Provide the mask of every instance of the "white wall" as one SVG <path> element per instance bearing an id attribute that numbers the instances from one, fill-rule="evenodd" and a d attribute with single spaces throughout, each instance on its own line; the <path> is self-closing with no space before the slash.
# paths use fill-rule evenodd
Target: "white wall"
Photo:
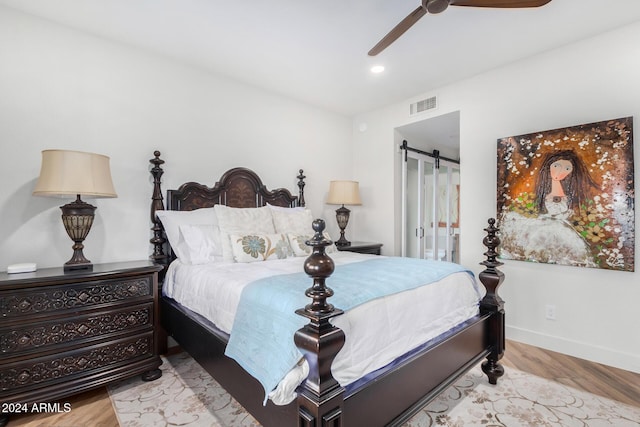
<path id="1" fill-rule="evenodd" d="M 487 217 L 496 216 L 496 141 L 502 137 L 628 116 L 640 117 L 640 22 L 609 33 L 557 49 L 419 96 L 414 99 L 354 118 L 355 177 L 371 198 L 367 203 L 367 216 L 354 223 L 354 233 L 384 242 L 385 253 L 400 253 L 393 231 L 399 230 L 398 175 L 400 156 L 395 147 L 400 141 L 394 129 L 412 121 L 407 114 L 409 103 L 437 93 L 440 107 L 432 116 L 460 110 L 461 127 L 461 262 L 479 272 L 484 248 L 481 244 Z M 640 297 L 640 272 L 621 272 L 510 261 L 503 268 L 507 278 L 500 292 L 507 304 L 508 337 L 640 373 L 640 318 L 636 307 Z M 544 304 L 554 304 L 557 308 L 557 321 L 545 320 Z M 359 130 L 362 123 L 368 124 L 365 133 Z M 640 124 L 636 122 L 636 142 Z"/>
<path id="2" fill-rule="evenodd" d="M 94 263 L 147 258 L 150 252 L 149 210 L 152 187 L 148 170 L 153 151 L 159 148 L 165 160 L 164 189 L 173 188 L 190 179 L 212 185 L 229 167 L 247 166 L 261 175 L 267 186 L 295 189 L 297 170 L 303 168 L 307 176 L 306 199 L 314 214 L 325 217 L 334 235 L 336 230 L 333 207 L 323 204 L 330 179 L 351 178 L 352 157 L 349 148 L 352 135 L 350 119 L 186 66 L 153 54 L 95 37 L 5 8 L 0 6 L 0 190 L 0 271 L 11 263 L 34 261 L 41 267 L 60 266 L 72 256 L 72 243 L 62 227 L 59 206 L 72 200 L 31 196 L 39 172 L 42 149 L 55 148 L 97 152 L 110 156 L 113 180 L 119 198 L 87 200 L 97 206 L 95 223 L 85 243 L 85 255 Z"/>

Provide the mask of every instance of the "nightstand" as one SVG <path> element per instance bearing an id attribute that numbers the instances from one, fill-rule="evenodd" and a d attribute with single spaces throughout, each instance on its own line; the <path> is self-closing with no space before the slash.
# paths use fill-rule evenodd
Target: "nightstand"
<path id="1" fill-rule="evenodd" d="M 145 380 L 154 380 L 161 376 L 158 348 L 158 272 L 162 268 L 148 261 L 94 264 L 92 271 L 80 270 L 65 273 L 62 267 L 41 269 L 34 272 L 13 274 L 0 273 L 0 380 L 0 404 L 9 409 L 0 415 L 6 421 L 7 412 L 15 413 L 28 411 L 32 404 L 56 402 L 65 397 L 138 374 Z"/>
<path id="2" fill-rule="evenodd" d="M 365 254 L 381 255 L 381 248 L 383 245 L 382 243 L 366 242 L 362 242 L 354 241 L 348 246 L 335 246 L 340 251 L 347 251 L 360 253 Z"/>

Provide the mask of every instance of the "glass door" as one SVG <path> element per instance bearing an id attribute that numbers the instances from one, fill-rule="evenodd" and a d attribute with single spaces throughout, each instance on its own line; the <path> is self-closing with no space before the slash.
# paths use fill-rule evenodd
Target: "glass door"
<path id="1" fill-rule="evenodd" d="M 405 177 L 406 177 L 403 187 L 404 196 L 403 197 L 404 204 L 403 205 L 403 233 L 402 256 L 417 258 L 421 258 L 420 251 L 422 243 L 420 236 L 421 231 L 419 225 L 422 222 L 419 218 L 419 203 L 421 191 L 418 186 L 420 173 L 419 168 L 419 161 L 414 158 L 408 158 L 405 163 L 406 169 Z"/>
<path id="2" fill-rule="evenodd" d="M 459 164 L 415 152 L 408 152 L 403 167 L 403 229 L 402 256 L 459 262 Z"/>
<path id="3" fill-rule="evenodd" d="M 459 166 L 453 163 L 446 162 L 441 160 L 432 186 L 427 186 L 426 190 L 434 193 L 432 197 L 432 213 L 431 220 L 428 224 L 432 237 L 425 242 L 426 247 L 425 258 L 459 262 L 459 250 L 458 246 L 459 238 Z"/>

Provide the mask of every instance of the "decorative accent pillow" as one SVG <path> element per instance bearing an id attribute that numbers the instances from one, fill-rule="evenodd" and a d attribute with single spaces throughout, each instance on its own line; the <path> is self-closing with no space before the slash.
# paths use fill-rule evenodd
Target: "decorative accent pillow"
<path id="1" fill-rule="evenodd" d="M 292 209 L 282 210 L 277 210 L 271 209 L 271 212 L 276 233 L 288 233 L 313 235 L 314 232 L 312 227 L 313 217 L 311 211 L 307 209 L 299 210 Z"/>
<path id="2" fill-rule="evenodd" d="M 252 234 L 243 235 L 235 234 L 230 235 L 231 244 L 235 260 L 242 263 L 247 263 L 272 259 L 283 259 L 292 255 L 291 248 L 285 235 L 281 234 Z"/>
<path id="3" fill-rule="evenodd" d="M 223 259 L 230 262 L 234 262 L 234 254 L 231 241 L 229 236 L 232 234 L 276 234 L 270 208 L 266 207 L 254 208 L 233 208 L 221 205 L 215 205 L 215 209 L 218 220 L 221 233 Z"/>
<path id="4" fill-rule="evenodd" d="M 223 259 L 221 238 L 219 226 L 213 225 L 195 225 L 185 224 L 180 226 L 180 241 L 179 246 L 184 257 L 179 259 L 183 262 L 189 264 L 202 264 L 212 262 Z"/>
<path id="5" fill-rule="evenodd" d="M 184 259 L 185 255 L 181 250 L 180 245 L 180 225 L 218 225 L 218 220 L 214 208 L 201 208 L 190 211 L 178 211 L 162 210 L 156 211 L 156 215 L 162 224 L 172 249 L 178 258 Z"/>
<path id="6" fill-rule="evenodd" d="M 311 255 L 313 248 L 305 243 L 313 237 L 313 234 L 303 235 L 305 234 L 300 234 L 288 233 L 287 235 L 291 249 L 296 257 L 305 256 Z M 325 252 L 329 254 L 337 252 L 335 244 L 331 244 L 325 248 Z M 329 235 L 326 231 L 322 234 L 325 238 L 331 240 Z"/>

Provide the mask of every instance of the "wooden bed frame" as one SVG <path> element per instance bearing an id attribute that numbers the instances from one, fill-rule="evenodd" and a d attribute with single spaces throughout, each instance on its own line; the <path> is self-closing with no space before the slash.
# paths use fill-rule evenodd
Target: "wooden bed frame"
<path id="1" fill-rule="evenodd" d="M 309 363 L 310 371 L 308 378 L 298 389 L 298 399 L 285 407 L 269 402 L 263 407 L 263 386 L 233 360 L 224 355 L 228 336 L 203 317 L 181 306 L 169 298 L 161 297 L 161 321 L 163 328 L 253 416 L 264 426 L 330 426 L 334 427 L 400 425 L 407 421 L 430 401 L 483 359 L 482 368 L 492 385 L 505 372 L 499 362 L 504 352 L 504 302 L 496 292 L 505 277 L 497 268 L 503 263 L 496 260 L 499 241 L 495 220 L 490 219 L 483 242 L 488 248 L 482 264 L 487 268 L 478 275 L 487 292 L 480 304 L 480 313 L 442 338 L 438 338 L 392 367 L 384 370 L 372 381 L 347 393 L 331 375 L 331 364 L 344 342 L 344 333 L 330 324 L 330 319 L 343 313 L 326 301 L 333 293 L 323 284 L 333 271 L 333 264 L 324 249 L 330 242 L 322 238 L 323 220 L 314 221 L 313 253 L 305 262 L 305 270 L 314 282 L 305 294 L 312 299 L 311 303 L 296 312 L 308 318 L 310 322 L 296 333 L 295 342 Z M 244 168 L 228 170 L 212 188 L 191 181 L 167 193 L 167 210 L 189 210 L 221 204 L 233 207 L 257 207 L 269 204 L 289 207 L 304 206 L 304 175 L 301 169 L 298 176 L 298 196 L 294 196 L 287 189 L 268 190 L 254 172 Z M 154 183 L 151 210 L 153 254 L 149 258 L 166 267 L 173 258 L 156 211 L 165 209 L 161 189 L 162 161 L 160 151 L 155 151 L 151 171 Z"/>

